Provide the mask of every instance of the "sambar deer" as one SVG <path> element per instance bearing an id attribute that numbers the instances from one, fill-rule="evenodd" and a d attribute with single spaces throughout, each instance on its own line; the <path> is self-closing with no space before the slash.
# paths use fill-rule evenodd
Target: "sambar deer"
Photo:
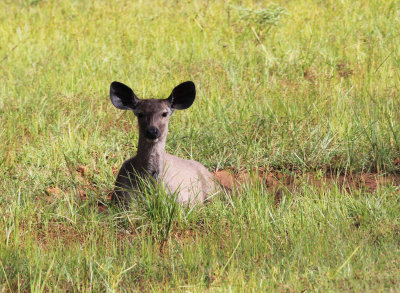
<path id="1" fill-rule="evenodd" d="M 204 201 L 213 195 L 217 190 L 213 175 L 200 163 L 196 161 L 183 159 L 166 153 L 165 148 L 169 119 L 175 110 L 183 110 L 189 108 L 195 100 L 196 92 L 194 83 L 190 81 L 184 82 L 175 87 L 167 99 L 139 99 L 130 88 L 122 83 L 114 81 L 110 87 L 110 96 L 112 104 L 117 108 L 123 110 L 132 110 L 138 120 L 139 128 L 139 137 L 137 155 L 125 161 L 119 171 L 115 184 L 114 199 L 124 203 L 130 202 L 136 196 L 140 194 L 139 177 L 153 179 L 164 186 L 169 195 L 176 194 L 178 203 L 192 204 Z"/>

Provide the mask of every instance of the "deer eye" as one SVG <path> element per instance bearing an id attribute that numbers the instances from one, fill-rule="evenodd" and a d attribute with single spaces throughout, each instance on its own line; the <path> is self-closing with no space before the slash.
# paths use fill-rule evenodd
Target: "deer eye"
<path id="1" fill-rule="evenodd" d="M 142 118 L 144 116 L 143 113 L 138 113 L 137 116 L 138 118 Z"/>
<path id="2" fill-rule="evenodd" d="M 168 113 L 169 112 L 163 112 L 162 115 L 162 117 L 167 117 Z"/>

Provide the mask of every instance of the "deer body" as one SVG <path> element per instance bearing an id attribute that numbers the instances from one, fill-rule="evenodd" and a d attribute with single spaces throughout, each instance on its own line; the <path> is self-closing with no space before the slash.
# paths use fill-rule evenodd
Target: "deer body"
<path id="1" fill-rule="evenodd" d="M 138 119 L 139 125 L 139 138 L 137 155 L 125 161 L 122 166 L 116 179 L 114 195 L 120 202 L 129 202 L 139 191 L 138 177 L 150 176 L 158 182 L 163 184 L 169 194 L 177 193 L 177 200 L 183 204 L 202 202 L 212 195 L 216 190 L 213 176 L 201 163 L 191 160 L 186 160 L 166 153 L 165 148 L 169 118 L 175 109 L 180 110 L 185 109 L 191 106 L 195 97 L 195 90 L 193 82 L 185 82 L 175 88 L 168 99 L 160 100 L 155 99 L 143 100 L 138 99 L 130 88 L 118 82 L 112 82 L 110 91 L 111 102 L 118 108 L 124 110 L 128 109 L 133 110 Z"/>

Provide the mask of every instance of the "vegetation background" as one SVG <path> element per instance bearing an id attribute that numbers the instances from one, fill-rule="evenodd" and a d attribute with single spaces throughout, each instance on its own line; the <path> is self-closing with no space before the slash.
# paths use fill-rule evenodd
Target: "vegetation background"
<path id="1" fill-rule="evenodd" d="M 396 179 L 400 170 L 400 98 L 400 1 L 381 0 L 361 1 L 340 0 L 248 1 L 186 1 L 2 0 L 0 8 L 0 291 L 7 291 L 185 291 L 249 291 L 270 290 L 287 292 L 326 291 L 400 291 L 400 205 L 398 184 L 386 181 L 373 190 L 362 188 L 342 189 L 339 183 L 315 186 L 306 181 L 306 174 L 322 179 L 328 174 L 374 174 L 378 179 L 389 174 Z M 299 178 L 296 189 L 282 188 L 279 202 L 265 183 L 245 184 L 232 192 L 222 191 L 209 205 L 187 208 L 178 206 L 160 191 L 149 190 L 142 204 L 126 212 L 109 205 L 107 196 L 113 187 L 115 172 L 125 159 L 135 154 L 137 135 L 133 114 L 118 111 L 111 105 L 108 95 L 109 84 L 114 80 L 126 83 L 142 98 L 166 98 L 174 86 L 185 80 L 194 80 L 198 91 L 196 102 L 189 110 L 174 113 L 166 146 L 170 153 L 202 162 L 211 170 L 229 169 L 233 172 L 247 172 L 259 167 L 275 174 L 295 174 Z"/>

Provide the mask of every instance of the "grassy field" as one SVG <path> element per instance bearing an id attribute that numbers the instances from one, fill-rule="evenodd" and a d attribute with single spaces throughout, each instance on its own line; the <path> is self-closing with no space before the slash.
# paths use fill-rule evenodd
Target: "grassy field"
<path id="1" fill-rule="evenodd" d="M 212 171 L 228 169 L 243 173 L 259 166 L 276 173 L 319 176 L 362 173 L 397 176 L 400 170 L 400 1 L 316 1 L 188 1 L 2 0 L 0 6 L 0 291 L 64 292 L 69 291 L 98 292 L 153 291 L 224 292 L 228 291 L 329 292 L 400 292 L 400 188 L 395 184 L 384 184 L 373 190 L 355 188 L 346 193 L 339 184 L 314 186 L 299 180 L 296 189 L 284 189 L 279 204 L 272 192 L 261 182 L 229 192 L 223 191 L 209 204 L 191 209 L 178 206 L 166 196 L 148 198 L 147 205 L 124 212 L 106 201 L 115 181 L 115 172 L 125 159 L 135 154 L 138 135 L 134 114 L 119 111 L 111 105 L 108 94 L 110 83 L 115 80 L 128 84 L 140 98 L 166 98 L 174 86 L 185 80 L 193 80 L 197 86 L 197 99 L 188 111 L 177 111 L 171 119 L 167 148 L 170 153 L 200 161 Z"/>

